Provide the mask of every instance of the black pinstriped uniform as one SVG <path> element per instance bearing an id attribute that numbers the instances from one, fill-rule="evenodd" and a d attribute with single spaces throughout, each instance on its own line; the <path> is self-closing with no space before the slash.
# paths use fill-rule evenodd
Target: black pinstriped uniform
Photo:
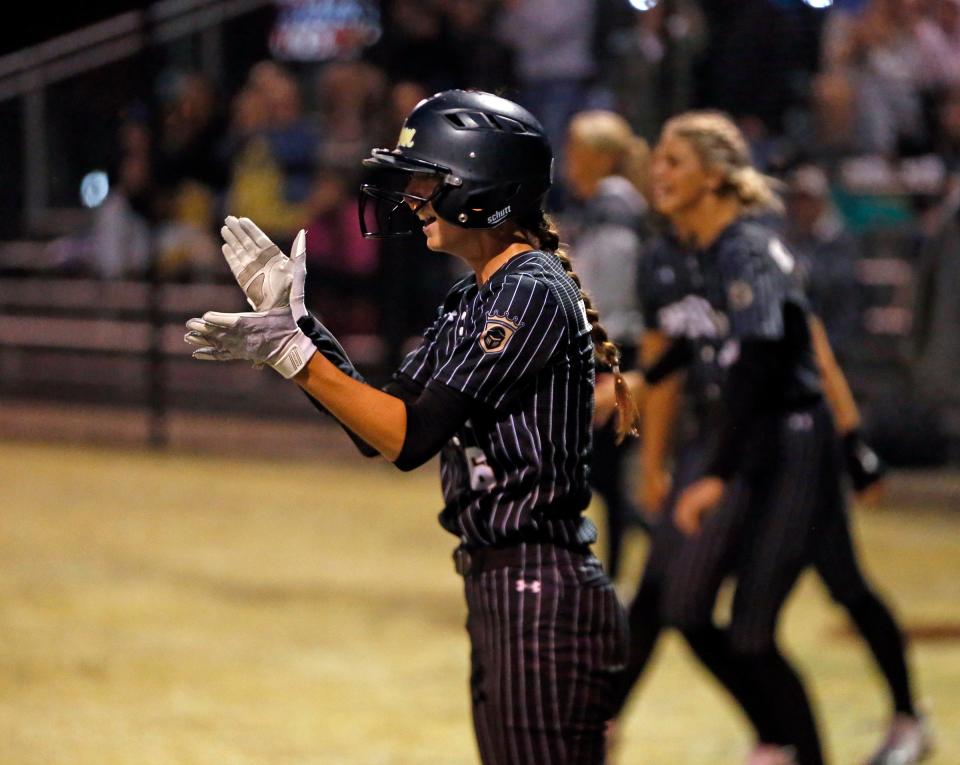
<path id="1" fill-rule="evenodd" d="M 789 302 L 802 317 L 807 303 L 790 278 L 790 256 L 764 225 L 748 220 L 740 220 L 728 228 L 706 253 L 685 252 L 674 247 L 660 247 L 650 255 L 644 269 L 642 294 L 647 325 L 691 342 L 693 350 L 685 391 L 693 411 L 687 422 L 688 434 L 678 456 L 674 493 L 703 473 L 706 456 L 715 446 L 714 424 L 728 368 L 736 360 L 740 341 L 757 338 L 775 340 L 784 336 L 783 306 Z M 693 538 L 680 537 L 667 511 L 660 524 L 668 554 L 653 554 L 647 567 L 671 564 L 662 607 L 671 624 L 696 623 L 710 614 L 717 577 L 725 575 L 734 538 L 742 534 L 747 517 L 772 515 L 768 511 L 747 513 L 744 508 L 761 500 L 782 510 L 777 516 L 788 530 L 783 536 L 797 549 L 787 557 L 801 565 L 818 504 L 811 501 L 822 496 L 831 498 L 838 481 L 837 468 L 826 460 L 823 419 L 817 370 L 808 341 L 784 370 L 776 390 L 770 392 L 752 432 L 740 432 L 743 453 L 730 494 L 743 498 L 744 502 L 729 501 L 707 521 L 710 528 Z M 776 497 L 770 494 L 777 481 L 795 473 L 803 485 L 794 492 L 781 483 Z M 779 545 L 769 545 L 759 558 L 783 558 Z M 803 475 L 818 475 L 829 468 L 828 476 L 819 482 L 802 479 Z M 786 508 L 795 497 L 804 506 L 802 511 L 789 512 Z M 797 440 L 819 444 L 808 449 L 791 446 Z M 768 587 L 774 602 L 783 587 Z M 753 612 L 777 609 L 753 605 Z M 766 638 L 757 634 L 750 639 L 762 643 Z M 813 485 L 821 494 L 809 496 Z M 771 471 L 786 474 L 777 480 Z"/>
<path id="2" fill-rule="evenodd" d="M 672 621 L 683 623 L 683 610 L 701 614 L 709 607 L 716 567 L 715 560 L 729 544 L 731 534 L 738 531 L 740 520 L 732 509 L 745 504 L 730 501 L 708 521 L 708 532 L 692 537 L 683 536 L 672 522 L 672 506 L 680 490 L 702 473 L 708 441 L 702 431 L 722 383 L 722 370 L 701 364 L 688 371 L 684 434 L 675 465 L 673 491 L 654 531 L 644 574 L 629 613 L 632 646 L 630 665 L 621 691 L 620 704 L 644 669 L 662 629 L 664 614 Z M 824 451 L 833 464 L 824 464 L 816 525 L 809 543 L 809 559 L 833 598 L 848 612 L 871 651 L 887 683 L 895 710 L 907 714 L 915 714 L 902 634 L 887 605 L 866 580 L 858 562 L 850 527 L 847 506 L 838 473 L 842 458 L 836 449 Z M 640 285 L 647 320 L 656 326 L 659 310 L 704 287 L 698 256 L 664 242 L 646 259 Z M 694 641 L 692 648 L 715 674 L 730 684 L 712 653 Z M 719 348 L 713 347 L 705 356 L 718 355 Z M 742 491 L 742 487 L 734 486 L 731 492 Z"/>
<path id="3" fill-rule="evenodd" d="M 603 762 L 603 725 L 611 714 L 611 688 L 625 655 L 625 621 L 611 584 L 587 546 L 597 538 L 593 524 L 581 515 L 590 498 L 587 482 L 594 376 L 593 350 L 587 319 L 575 285 L 552 253 L 533 251 L 513 257 L 480 287 L 472 275 L 453 287 L 419 348 L 407 355 L 399 372 L 420 387 L 446 386 L 474 400 L 469 419 L 441 452 L 441 474 L 445 504 L 440 523 L 462 541 L 455 558 L 464 578 L 472 652 L 471 686 L 475 729 L 483 762 L 491 765 Z"/>
<path id="4" fill-rule="evenodd" d="M 728 369 L 737 361 L 740 344 L 750 340 L 781 341 L 792 331 L 797 334 L 774 380 L 756 405 L 760 412 L 746 431 L 746 422 L 738 434 L 741 452 L 726 516 L 717 521 L 732 538 L 718 541 L 725 551 L 705 556 L 699 549 L 683 569 L 694 574 L 685 582 L 680 576 L 669 581 L 665 605 L 668 620 L 681 626 L 696 625 L 710 620 L 715 593 L 730 566 L 736 564 L 738 585 L 730 631 L 731 641 L 744 651 L 763 650 L 772 640 L 778 610 L 808 558 L 811 531 L 826 497 L 837 488 L 839 476 L 833 453 L 835 441 L 830 419 L 820 396 L 819 375 L 807 329 L 807 299 L 795 285 L 792 256 L 764 224 L 742 218 L 727 228 L 706 252 L 698 254 L 702 287 L 681 301 L 658 309 L 658 323 L 670 334 L 684 336 L 693 344 L 692 373 L 700 379 L 706 401 L 701 404 L 707 418 L 703 436 L 707 450 L 717 448 L 712 417 Z M 788 327 L 789 311 L 794 311 L 794 325 Z"/>
<path id="5" fill-rule="evenodd" d="M 839 479 L 833 453 L 835 442 L 831 419 L 820 396 L 818 374 L 807 327 L 805 298 L 792 280 L 792 257 L 765 226 L 747 218 L 733 222 L 704 253 L 684 253 L 668 247 L 652 254 L 644 271 L 645 315 L 648 325 L 687 342 L 691 348 L 687 395 L 693 398 L 693 435 L 679 451 L 674 494 L 656 531 L 643 579 L 629 616 L 633 637 L 630 665 L 620 695 L 621 704 L 647 661 L 662 625 L 678 626 L 703 662 L 739 700 L 765 743 L 793 744 L 802 765 L 822 762 L 816 731 L 802 685 L 775 645 L 775 628 L 780 609 L 811 553 L 812 530 L 819 522 L 823 507 L 834 498 Z M 726 384 L 743 348 L 757 342 L 769 344 L 770 352 L 779 354 L 776 374 L 756 393 L 755 412 L 748 422 L 739 423 L 735 439 L 717 429 L 730 395 Z M 672 507 L 679 490 L 728 456 L 736 454 L 724 503 L 706 520 L 699 536 L 683 537 L 673 524 Z M 730 625 L 723 634 L 712 624 L 712 617 L 718 589 L 730 573 L 737 578 Z M 777 696 L 789 710 L 789 715 L 769 713 Z"/>

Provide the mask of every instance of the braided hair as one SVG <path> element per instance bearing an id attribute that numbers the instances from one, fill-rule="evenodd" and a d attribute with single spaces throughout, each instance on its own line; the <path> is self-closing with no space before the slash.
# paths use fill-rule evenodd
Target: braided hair
<path id="1" fill-rule="evenodd" d="M 769 210 L 775 212 L 783 212 L 783 206 L 778 194 L 783 185 L 779 181 L 762 173 L 753 166 L 748 145 L 742 132 L 733 120 L 722 112 L 706 110 L 685 112 L 668 120 L 663 129 L 663 134 L 672 133 L 687 140 L 695 150 L 704 166 L 720 171 L 724 181 L 719 193 L 735 195 L 747 211 Z"/>
<path id="2" fill-rule="evenodd" d="M 537 247 L 556 256 L 564 270 L 577 287 L 580 298 L 583 302 L 587 318 L 590 324 L 595 357 L 601 365 L 611 370 L 614 376 L 617 406 L 616 413 L 616 443 L 621 443 L 627 435 L 639 435 L 640 415 L 629 386 L 620 372 L 620 350 L 609 338 L 607 331 L 600 322 L 599 312 L 593 306 L 589 294 L 585 292 L 568 256 L 561 248 L 559 233 L 549 216 L 539 210 L 527 220 L 518 221 L 520 229 L 531 237 Z"/>

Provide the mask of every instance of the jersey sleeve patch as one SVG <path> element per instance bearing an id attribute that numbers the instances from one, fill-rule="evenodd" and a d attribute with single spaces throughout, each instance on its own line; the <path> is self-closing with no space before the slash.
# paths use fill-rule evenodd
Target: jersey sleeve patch
<path id="1" fill-rule="evenodd" d="M 484 353 L 491 354 L 502 353 L 522 323 L 517 320 L 491 313 L 488 317 L 484 327 L 479 337 L 478 341 Z"/>
<path id="2" fill-rule="evenodd" d="M 732 281 L 728 287 L 728 299 L 730 308 L 735 311 L 743 311 L 750 307 L 754 300 L 754 295 L 753 290 L 749 283 L 744 280 L 738 279 Z"/>
<path id="3" fill-rule="evenodd" d="M 475 304 L 477 320 L 473 322 L 468 315 L 453 323 L 445 336 L 448 340 L 433 372 L 434 379 L 479 401 L 497 407 L 509 399 L 513 392 L 523 389 L 550 361 L 553 354 L 567 336 L 567 320 L 561 304 L 545 283 L 529 278 L 506 280 L 487 295 L 481 294 Z"/>

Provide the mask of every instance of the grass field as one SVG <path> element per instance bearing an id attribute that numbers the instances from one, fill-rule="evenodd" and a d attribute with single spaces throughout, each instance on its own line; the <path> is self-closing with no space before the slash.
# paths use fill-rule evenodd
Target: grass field
<path id="1" fill-rule="evenodd" d="M 454 541 L 435 524 L 440 496 L 435 468 L 402 475 L 382 464 L 338 459 L 275 458 L 239 460 L 214 455 L 0 442 L 3 487 L 0 520 L 0 765 L 455 765 L 476 762 L 466 696 L 467 652 L 461 592 L 448 557 Z M 930 765 L 960 764 L 960 569 L 960 513 L 898 505 L 856 515 L 866 565 L 916 637 L 910 650 L 920 692 L 937 726 L 939 745 Z M 853 638 L 815 580 L 807 577 L 788 606 L 783 631 L 786 645 L 810 681 L 834 764 L 861 763 L 879 739 L 887 712 L 883 692 L 861 644 Z M 618 763 L 733 765 L 742 761 L 749 744 L 746 728 L 673 638 L 667 640 L 623 724 Z M 639 537 L 631 548 L 628 568 L 637 571 L 644 551 Z"/>

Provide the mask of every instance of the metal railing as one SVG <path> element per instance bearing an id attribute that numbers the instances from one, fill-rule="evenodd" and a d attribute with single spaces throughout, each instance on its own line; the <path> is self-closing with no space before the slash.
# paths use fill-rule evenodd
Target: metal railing
<path id="1" fill-rule="evenodd" d="M 49 184 L 51 161 L 47 135 L 47 91 L 50 86 L 104 66 L 138 56 L 153 46 L 167 44 L 188 36 L 200 35 L 201 70 L 216 81 L 222 73 L 222 49 L 221 28 L 226 21 L 271 4 L 271 0 L 163 0 L 142 11 L 128 12 L 0 58 L 0 104 L 11 99 L 22 99 L 21 122 L 21 152 L 24 163 L 22 175 L 23 225 L 26 232 L 55 230 L 60 220 L 75 221 L 77 210 L 56 208 L 50 205 Z"/>

